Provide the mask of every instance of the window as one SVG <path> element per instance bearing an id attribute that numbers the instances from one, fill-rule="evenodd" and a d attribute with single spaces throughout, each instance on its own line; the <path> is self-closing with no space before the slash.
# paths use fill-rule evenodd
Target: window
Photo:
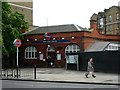
<path id="1" fill-rule="evenodd" d="M 72 45 L 68 45 L 65 49 L 65 53 L 68 52 L 66 53 L 72 52 L 76 52 L 80 51 L 80 50 L 79 46 L 75 44 L 70 44 Z"/>
<path id="2" fill-rule="evenodd" d="M 78 60 L 78 55 L 67 55 L 66 58 L 67 63 L 70 63 L 77 64 Z"/>
<path id="3" fill-rule="evenodd" d="M 110 31 L 112 31 L 112 25 L 110 25 Z"/>
<path id="4" fill-rule="evenodd" d="M 119 13 L 116 13 L 116 20 L 119 20 Z"/>
<path id="5" fill-rule="evenodd" d="M 106 26 L 106 31 L 108 31 L 109 30 L 109 26 L 107 24 Z"/>
<path id="6" fill-rule="evenodd" d="M 35 47 L 34 46 L 30 46 L 26 48 L 25 51 L 25 59 L 37 59 L 37 51 Z"/>
<path id="7" fill-rule="evenodd" d="M 109 22 L 113 21 L 112 20 L 112 16 L 110 14 L 109 16 Z"/>
<path id="8" fill-rule="evenodd" d="M 57 60 L 61 60 L 61 54 L 57 54 Z"/>
<path id="9" fill-rule="evenodd" d="M 100 21 L 100 27 L 102 30 L 103 26 L 103 18 L 101 18 Z"/>
<path id="10" fill-rule="evenodd" d="M 108 51 L 113 50 L 111 51 L 115 50 L 119 50 L 119 44 L 116 44 L 110 43 L 105 50 L 110 50 Z"/>
<path id="11" fill-rule="evenodd" d="M 48 45 L 47 50 L 47 52 L 55 52 L 55 48 L 50 45 Z"/>
<path id="12" fill-rule="evenodd" d="M 109 31 L 112 31 L 112 25 L 109 25 L 108 28 Z"/>
<path id="13" fill-rule="evenodd" d="M 119 28 L 119 24 L 120 23 L 116 24 L 116 30 L 120 29 Z"/>
<path id="14" fill-rule="evenodd" d="M 41 52 L 39 55 L 39 59 L 42 60 L 43 60 L 43 54 Z"/>

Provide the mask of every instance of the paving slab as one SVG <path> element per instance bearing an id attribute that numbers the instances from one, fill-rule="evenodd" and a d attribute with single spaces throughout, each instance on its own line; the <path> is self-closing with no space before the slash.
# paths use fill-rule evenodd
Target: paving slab
<path id="1" fill-rule="evenodd" d="M 37 69 L 36 74 L 36 79 L 34 79 L 34 70 L 29 68 L 24 68 L 26 69 L 22 69 L 22 72 L 25 74 L 27 74 L 18 78 L 22 80 L 27 80 L 42 81 L 52 81 L 63 82 L 67 82 L 82 83 L 93 83 L 108 84 L 115 84 L 120 85 L 120 82 L 119 81 L 120 75 L 113 73 L 107 73 L 99 72 L 95 72 L 96 76 L 96 78 L 93 78 L 92 75 L 89 75 L 89 78 L 86 78 L 85 75 L 86 72 L 84 71 L 66 70 L 65 68 L 37 68 L 36 71 Z M 15 79 L 17 78 L 8 77 L 8 79 Z M 30 73 L 32 74 L 29 74 Z"/>

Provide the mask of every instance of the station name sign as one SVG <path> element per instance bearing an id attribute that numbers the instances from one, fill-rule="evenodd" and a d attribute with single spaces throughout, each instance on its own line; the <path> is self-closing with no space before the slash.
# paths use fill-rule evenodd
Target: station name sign
<path id="1" fill-rule="evenodd" d="M 41 40 L 39 41 L 32 41 L 32 43 L 59 43 L 66 42 L 70 42 L 70 40 Z"/>

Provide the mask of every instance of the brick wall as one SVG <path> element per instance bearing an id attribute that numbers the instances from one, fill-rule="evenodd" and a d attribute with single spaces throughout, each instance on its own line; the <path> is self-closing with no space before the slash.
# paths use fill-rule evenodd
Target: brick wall
<path id="1" fill-rule="evenodd" d="M 55 54 L 56 56 L 58 50 L 60 54 L 61 52 L 62 58 L 62 60 L 56 60 L 56 57 L 55 60 L 55 66 L 58 67 L 65 67 L 66 63 L 65 56 L 65 49 L 67 45 L 72 44 L 76 44 L 81 47 L 80 48 L 80 49 L 83 53 L 84 51 L 84 50 L 90 46 L 93 42 L 97 40 L 108 41 L 120 41 L 120 36 L 116 35 L 112 36 L 114 35 L 101 35 L 96 29 L 96 21 L 92 20 L 94 21 L 91 21 L 91 31 L 86 32 L 84 31 L 68 32 L 54 33 L 50 33 L 50 35 L 51 37 L 57 39 L 55 40 L 62 39 L 63 36 L 65 40 L 70 40 L 70 42 L 63 42 L 59 43 L 55 42 L 53 43 L 49 42 L 45 43 L 31 43 L 36 40 L 35 39 L 39 40 L 43 40 L 44 38 L 44 34 L 34 35 L 28 35 L 24 36 L 24 39 L 22 40 L 22 44 L 20 48 L 20 64 L 24 66 L 30 65 L 31 66 L 35 64 L 39 67 L 41 67 L 46 66 L 46 62 L 44 61 L 40 61 L 39 58 L 39 52 L 42 52 L 43 54 L 43 58 L 46 59 L 46 53 L 47 45 L 49 44 L 55 48 Z M 24 52 L 27 46 L 35 46 L 37 50 L 37 55 L 38 55 L 37 59 L 33 60 L 34 59 L 30 60 L 27 60 L 23 57 L 25 57 L 25 53 Z M 74 37 L 74 39 L 71 38 Z M 28 39 L 29 41 L 26 40 Z"/>

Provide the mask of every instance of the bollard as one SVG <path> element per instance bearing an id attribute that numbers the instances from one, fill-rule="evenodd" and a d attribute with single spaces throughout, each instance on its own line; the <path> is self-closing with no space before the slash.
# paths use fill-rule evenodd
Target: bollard
<path id="1" fill-rule="evenodd" d="M 18 78 L 18 65 L 17 67 L 17 80 Z"/>
<path id="2" fill-rule="evenodd" d="M 34 79 L 36 79 L 36 64 L 34 67 Z"/>
<path id="3" fill-rule="evenodd" d="M 6 70 L 4 70 L 4 76 L 7 77 Z"/>
<path id="4" fill-rule="evenodd" d="M 13 76 L 15 79 L 15 70 L 13 70 Z"/>
<path id="5" fill-rule="evenodd" d="M 13 69 L 12 68 L 12 75 L 10 76 L 14 77 L 13 73 L 14 74 Z"/>
<path id="6" fill-rule="evenodd" d="M 7 78 L 9 76 L 8 73 L 8 69 L 7 72 Z"/>
<path id="7" fill-rule="evenodd" d="M 21 75 L 20 69 L 19 68 L 19 78 Z"/>

